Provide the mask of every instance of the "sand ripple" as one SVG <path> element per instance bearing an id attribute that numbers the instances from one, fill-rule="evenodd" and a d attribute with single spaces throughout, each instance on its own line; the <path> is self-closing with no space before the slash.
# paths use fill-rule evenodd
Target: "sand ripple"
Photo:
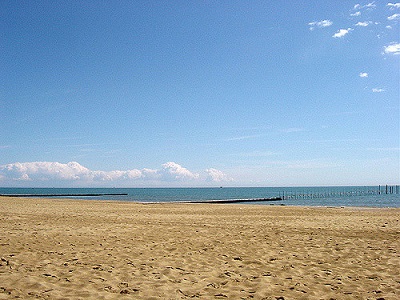
<path id="1" fill-rule="evenodd" d="M 174 204 L 147 205 L 128 203 L 39 199 L 0 198 L 0 299 L 20 298 L 25 299 L 178 299 L 196 298 L 207 299 L 400 299 L 400 221 L 400 209 L 297 208 L 293 207 L 267 206 Z"/>

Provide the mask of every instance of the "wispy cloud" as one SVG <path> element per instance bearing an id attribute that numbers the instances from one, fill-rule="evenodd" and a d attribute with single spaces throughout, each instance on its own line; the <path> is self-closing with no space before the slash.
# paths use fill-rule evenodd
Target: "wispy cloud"
<path id="1" fill-rule="evenodd" d="M 363 78 L 367 78 L 368 77 L 368 73 L 364 72 L 361 72 L 359 75 L 359 77 Z"/>
<path id="2" fill-rule="evenodd" d="M 386 46 L 384 46 L 384 54 L 391 54 L 396 55 L 400 54 L 400 43 L 393 42 Z"/>
<path id="3" fill-rule="evenodd" d="M 71 137 L 48 137 L 37 139 L 39 141 L 58 141 L 70 141 L 83 140 L 87 138 L 88 137 L 80 136 L 75 136 Z"/>
<path id="4" fill-rule="evenodd" d="M 252 135 L 246 135 L 228 138 L 227 138 L 222 141 L 228 142 L 241 141 L 245 140 L 261 138 L 266 136 L 266 134 L 254 134 Z M 283 128 L 273 132 L 276 133 L 280 133 L 278 134 L 287 133 L 292 133 L 305 131 L 305 129 L 303 128 L 293 127 L 291 128 Z"/>
<path id="5" fill-rule="evenodd" d="M 358 11 L 357 12 L 350 14 L 350 16 L 357 17 L 361 15 L 361 13 L 362 12 Z"/>
<path id="6" fill-rule="evenodd" d="M 314 143 L 351 143 L 358 142 L 361 140 L 359 139 L 318 139 L 316 140 L 306 140 L 298 141 L 296 142 Z"/>
<path id="7" fill-rule="evenodd" d="M 328 161 L 321 159 L 311 159 L 309 160 L 305 160 L 283 161 L 269 161 L 268 164 L 272 166 L 278 167 L 282 169 L 319 169 L 331 168 L 341 166 L 338 162 L 334 162 Z"/>
<path id="8" fill-rule="evenodd" d="M 387 18 L 387 19 L 391 21 L 394 20 L 400 19 L 400 14 L 394 14 L 390 16 Z"/>
<path id="9" fill-rule="evenodd" d="M 279 155 L 279 153 L 271 151 L 253 151 L 251 152 L 239 153 L 238 155 L 242 157 L 256 158 L 259 157 L 268 157 L 272 156 Z"/>
<path id="10" fill-rule="evenodd" d="M 381 88 L 373 88 L 372 91 L 374 93 L 380 93 L 385 91 L 385 89 Z"/>
<path id="11" fill-rule="evenodd" d="M 43 182 L 67 182 L 71 184 L 77 183 L 86 184 L 92 184 L 110 182 L 129 182 L 146 181 L 169 182 L 173 181 L 180 182 L 188 182 L 217 181 L 232 180 L 223 172 L 213 168 L 205 170 L 203 174 L 193 172 L 174 162 L 168 162 L 162 165 L 160 169 L 150 169 L 146 168 L 140 169 L 103 171 L 99 170 L 91 170 L 81 165 L 77 162 L 60 163 L 58 162 L 29 162 L 21 163 L 17 162 L 0 166 L 0 182 L 18 182 L 18 181 L 38 183 Z"/>
<path id="12" fill-rule="evenodd" d="M 400 3 L 388 3 L 387 6 L 392 10 L 396 9 L 400 9 Z"/>
<path id="13" fill-rule="evenodd" d="M 225 141 L 238 141 L 257 138 L 264 136 L 265 135 L 257 134 L 255 135 L 250 135 L 235 137 L 225 139 Z"/>
<path id="14" fill-rule="evenodd" d="M 334 24 L 333 23 L 331 20 L 329 20 L 325 19 L 327 20 L 316 21 L 308 23 L 309 27 L 310 30 L 314 30 L 316 28 L 321 28 L 328 27 Z"/>
<path id="15" fill-rule="evenodd" d="M 284 133 L 288 133 L 301 132 L 306 130 L 303 128 L 293 127 L 291 128 L 287 128 L 280 130 L 280 131 Z"/>
<path id="16" fill-rule="evenodd" d="M 352 13 L 350 13 L 350 16 L 353 17 L 358 17 L 362 15 L 362 10 L 371 10 L 376 8 L 376 6 L 375 2 L 372 2 L 365 5 L 357 4 L 353 6 L 352 11 L 355 11 Z"/>
<path id="17" fill-rule="evenodd" d="M 0 149 L 7 149 L 12 147 L 9 145 L 0 145 Z"/>
<path id="18" fill-rule="evenodd" d="M 367 150 L 374 151 L 393 151 L 397 152 L 400 151 L 400 147 L 382 147 L 378 148 L 367 148 Z"/>
<path id="19" fill-rule="evenodd" d="M 336 167 L 340 166 L 341 165 L 335 162 L 329 162 L 318 160 L 303 160 L 305 161 L 300 161 L 286 162 L 285 164 L 287 168 L 292 169 L 322 169 Z"/>
<path id="20" fill-rule="evenodd" d="M 371 21 L 366 21 L 362 22 L 359 22 L 355 24 L 355 26 L 364 27 L 366 27 L 372 23 Z"/>
<path id="21" fill-rule="evenodd" d="M 347 28 L 349 29 L 341 29 L 336 32 L 332 37 L 337 38 L 341 38 L 348 34 L 348 33 L 354 29 L 351 28 Z"/>
<path id="22" fill-rule="evenodd" d="M 365 5 L 358 4 L 354 5 L 353 9 L 356 10 L 364 9 L 365 8 L 372 9 L 376 8 L 376 5 L 374 0 L 373 2 L 371 2 Z"/>

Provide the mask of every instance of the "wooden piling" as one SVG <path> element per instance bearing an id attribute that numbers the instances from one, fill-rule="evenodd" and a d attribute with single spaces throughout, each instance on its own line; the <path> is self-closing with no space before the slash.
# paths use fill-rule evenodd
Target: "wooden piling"
<path id="1" fill-rule="evenodd" d="M 387 194 L 385 195 L 394 194 L 400 194 L 400 189 L 399 185 L 385 185 L 384 191 L 381 185 L 375 187 L 366 187 L 362 188 L 362 187 L 353 190 L 349 189 L 337 190 L 318 192 L 307 191 L 301 192 L 294 191 L 292 192 L 287 192 L 285 196 L 284 192 L 282 198 L 287 199 L 306 199 L 329 198 L 333 198 L 348 197 L 357 196 L 374 195 L 378 195 Z"/>

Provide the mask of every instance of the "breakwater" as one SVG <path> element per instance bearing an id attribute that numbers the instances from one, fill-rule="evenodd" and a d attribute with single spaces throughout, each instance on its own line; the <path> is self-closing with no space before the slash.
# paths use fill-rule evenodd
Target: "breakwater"
<path id="1" fill-rule="evenodd" d="M 41 195 L 53 195 L 50 197 L 72 197 L 76 199 L 106 200 L 127 201 L 143 203 L 158 202 L 156 203 L 173 202 L 196 202 L 212 201 L 212 199 L 227 201 L 224 203 L 256 203 L 261 205 L 276 204 L 307 206 L 321 205 L 324 206 L 357 206 L 380 207 L 400 207 L 400 185 L 393 185 L 369 186 L 345 186 L 287 187 L 248 187 L 186 188 L 0 188 L 0 194 L 5 195 L 29 195 L 29 197 L 41 197 Z M 283 198 L 275 202 L 264 200 L 272 198 Z"/>

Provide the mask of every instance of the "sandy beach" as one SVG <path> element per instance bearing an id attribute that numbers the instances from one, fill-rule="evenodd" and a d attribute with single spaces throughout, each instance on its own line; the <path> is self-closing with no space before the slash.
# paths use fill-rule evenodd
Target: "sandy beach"
<path id="1" fill-rule="evenodd" d="M 400 299 L 400 209 L 379 209 L 242 205 L 186 204 L 144 204 L 103 201 L 83 201 L 0 197 L 0 299 L 185 299 L 189 298 L 212 299 Z"/>

